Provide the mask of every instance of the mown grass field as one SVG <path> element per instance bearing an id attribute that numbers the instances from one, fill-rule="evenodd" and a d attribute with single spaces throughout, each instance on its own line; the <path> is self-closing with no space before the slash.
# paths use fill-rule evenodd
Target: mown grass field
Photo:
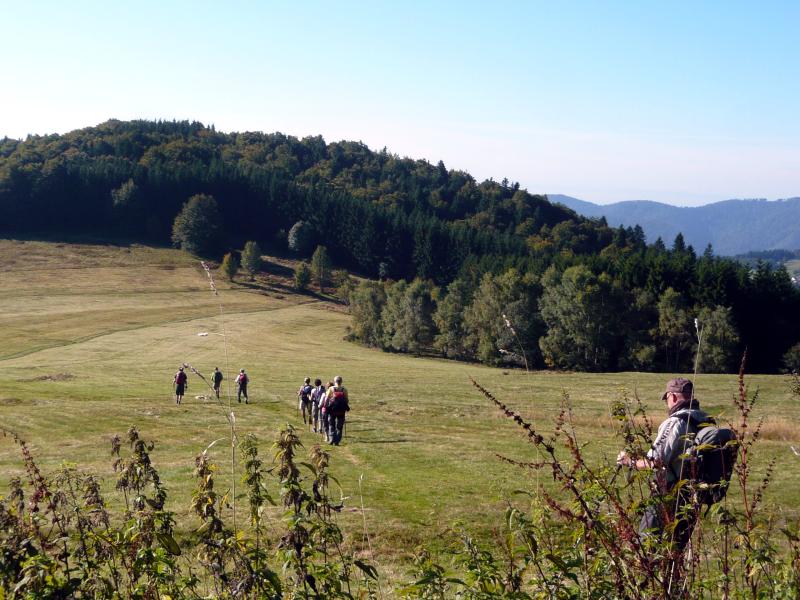
<path id="1" fill-rule="evenodd" d="M 502 417 L 469 383 L 470 375 L 529 418 L 546 434 L 566 392 L 572 401 L 578 433 L 593 460 L 615 456 L 618 446 L 608 406 L 626 390 L 643 398 L 657 424 L 664 414 L 659 398 L 668 375 L 639 373 L 589 374 L 508 371 L 469 364 L 383 353 L 342 341 L 348 318 L 339 305 L 317 296 L 291 294 L 282 279 L 267 275 L 256 284 L 229 285 L 217 277 L 221 297 L 214 298 L 198 261 L 178 251 L 131 246 L 74 245 L 0 239 L 0 425 L 27 439 L 41 465 L 51 471 L 66 461 L 104 476 L 108 499 L 115 502 L 108 441 L 132 425 L 157 444 L 152 456 L 170 491 L 169 505 L 184 532 L 197 526 L 189 512 L 194 456 L 215 440 L 229 436 L 222 406 L 196 397 L 209 391 L 193 376 L 183 406 L 174 406 L 171 375 L 183 361 L 208 374 L 218 365 L 230 379 L 242 367 L 251 375 L 251 405 L 233 405 L 239 434 L 256 433 L 266 454 L 277 430 L 289 422 L 302 429 L 294 395 L 304 376 L 328 378 L 341 373 L 350 392 L 352 409 L 343 446 L 332 449 L 332 470 L 348 500 L 341 521 L 357 542 L 362 538 L 360 480 L 367 525 L 376 551 L 376 563 L 395 578 L 403 576 L 403 562 L 417 546 L 435 544 L 457 521 L 482 536 L 501 526 L 503 506 L 515 490 L 535 485 L 534 476 L 498 461 L 496 453 L 527 461 L 536 457 L 512 423 Z M 778 510 L 797 516 L 800 493 L 800 460 L 789 447 L 800 448 L 800 405 L 790 394 L 786 377 L 753 375 L 747 381 L 761 393 L 755 416 L 765 418 L 764 438 L 754 461 L 760 474 L 771 456 L 780 464 L 767 498 Z M 735 375 L 699 375 L 696 394 L 712 414 L 733 416 L 731 397 L 737 387 Z M 9 478 L 23 473 L 18 451 L 9 437 L 0 438 L 0 495 Z M 224 439 L 211 451 L 220 464 L 220 488 L 229 485 L 228 450 Z M 308 431 L 303 438 L 308 447 L 318 439 Z"/>

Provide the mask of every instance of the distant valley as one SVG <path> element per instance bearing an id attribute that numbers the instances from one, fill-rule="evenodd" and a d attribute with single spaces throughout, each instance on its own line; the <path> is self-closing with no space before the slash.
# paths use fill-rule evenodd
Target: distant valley
<path id="1" fill-rule="evenodd" d="M 559 194 L 548 194 L 548 198 L 553 202 L 562 204 L 587 217 L 605 217 L 611 227 L 641 225 L 650 244 L 659 237 L 669 246 L 680 231 L 687 242 L 700 254 L 710 242 L 716 254 L 731 256 L 759 250 L 781 249 L 800 250 L 800 196 L 784 200 L 769 201 L 761 199 L 751 200 L 728 200 L 697 207 L 678 207 L 658 202 L 642 200 L 626 201 L 605 205 L 600 205 Z"/>

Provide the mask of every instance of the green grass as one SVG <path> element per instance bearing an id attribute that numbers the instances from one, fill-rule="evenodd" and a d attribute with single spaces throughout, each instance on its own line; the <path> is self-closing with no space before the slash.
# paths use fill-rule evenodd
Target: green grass
<path id="1" fill-rule="evenodd" d="M 104 476 L 108 497 L 113 498 L 108 439 L 134 425 L 157 445 L 152 457 L 170 491 L 169 509 L 176 511 L 181 529 L 197 526 L 189 512 L 194 456 L 215 440 L 229 435 L 222 407 L 194 397 L 208 392 L 194 375 L 183 406 L 173 405 L 171 378 L 178 365 L 186 361 L 208 375 L 217 365 L 230 377 L 241 367 L 251 374 L 251 406 L 234 405 L 239 434 L 256 433 L 266 453 L 277 430 L 288 422 L 300 427 L 294 394 L 305 376 L 327 379 L 341 373 L 350 392 L 352 406 L 344 445 L 332 449 L 332 470 L 348 499 L 341 521 L 357 539 L 362 534 L 358 481 L 363 475 L 363 499 L 378 565 L 395 574 L 416 544 L 437 544 L 441 534 L 459 520 L 483 536 L 501 524 L 503 506 L 514 490 L 535 484 L 533 476 L 498 461 L 496 453 L 527 461 L 536 457 L 512 423 L 500 416 L 469 383 L 470 375 L 548 432 L 566 391 L 571 399 L 580 438 L 592 459 L 615 456 L 619 445 L 608 413 L 610 403 L 625 390 L 638 393 L 658 424 L 664 413 L 659 398 L 667 375 L 640 373 L 592 374 L 505 371 L 478 365 L 384 353 L 342 341 L 349 318 L 335 305 L 312 296 L 287 294 L 286 281 L 269 276 L 252 285 L 220 284 L 229 359 L 226 366 L 219 306 L 197 261 L 174 250 L 129 247 L 67 245 L 0 240 L 0 374 L 0 424 L 30 442 L 34 455 L 48 471 L 67 461 Z M 789 444 L 800 445 L 799 409 L 783 376 L 749 377 L 749 385 L 762 391 L 755 415 L 766 417 L 765 437 L 755 463 L 759 473 L 773 455 L 781 461 L 767 499 L 796 516 L 800 477 Z M 731 416 L 735 375 L 702 375 L 697 378 L 698 397 L 712 413 Z M 10 477 L 23 473 L 20 457 L 10 438 L 0 438 L 0 491 Z M 223 442 L 213 449 L 223 486 L 228 484 L 228 450 Z M 309 447 L 316 439 L 309 431 L 303 438 Z"/>

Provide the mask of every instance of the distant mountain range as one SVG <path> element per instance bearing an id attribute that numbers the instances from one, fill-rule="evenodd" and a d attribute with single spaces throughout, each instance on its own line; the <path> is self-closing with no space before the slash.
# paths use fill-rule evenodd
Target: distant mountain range
<path id="1" fill-rule="evenodd" d="M 683 235 L 687 244 L 691 244 L 699 254 L 710 242 L 718 255 L 736 255 L 757 250 L 786 249 L 792 250 L 800 249 L 800 197 L 771 201 L 761 199 L 747 200 L 728 200 L 697 207 L 678 207 L 653 201 L 642 200 L 624 201 L 606 205 L 600 205 L 559 194 L 548 194 L 548 199 L 566 206 L 587 217 L 605 217 L 610 226 L 630 226 L 641 225 L 650 244 L 660 236 L 668 247 L 680 231 Z"/>

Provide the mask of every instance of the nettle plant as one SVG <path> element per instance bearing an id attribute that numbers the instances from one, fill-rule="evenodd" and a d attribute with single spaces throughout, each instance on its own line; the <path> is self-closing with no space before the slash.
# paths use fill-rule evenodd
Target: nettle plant
<path id="1" fill-rule="evenodd" d="M 215 475 L 217 471 L 208 447 L 194 459 L 196 484 L 190 506 L 200 525 L 180 543 L 176 538 L 174 514 L 166 509 L 167 491 L 151 458 L 155 444 L 142 438 L 134 427 L 128 430 L 125 440 L 116 435 L 111 442 L 115 488 L 122 500 L 110 505 L 101 494 L 97 477 L 64 467 L 51 476 L 43 474 L 25 442 L 11 432 L 3 432 L 20 447 L 27 478 L 12 478 L 9 494 L 0 500 L 0 597 L 5 598 L 293 598 L 376 598 L 378 572 L 370 565 L 354 557 L 334 517 L 343 505 L 330 499 L 329 455 L 318 446 L 311 447 L 307 462 L 296 461 L 303 446 L 292 427 L 287 425 L 276 440 L 272 464 L 267 465 L 260 459 L 256 437 L 248 436 L 240 443 L 250 514 L 249 527 L 237 530 L 230 527 L 223 516 L 230 513 L 227 492 L 216 492 Z M 269 536 L 264 525 L 267 510 L 274 502 L 269 487 L 282 499 L 275 511 L 282 514 L 283 532 L 277 531 L 273 520 Z"/>
<path id="2" fill-rule="evenodd" d="M 484 547 L 462 532 L 452 542 L 452 564 L 443 564 L 423 549 L 414 560 L 413 582 L 402 590 L 405 597 L 437 599 L 530 598 L 614 598 L 635 599 L 670 598 L 800 598 L 800 537 L 797 523 L 763 502 L 776 466 L 771 460 L 760 476 L 754 476 L 753 455 L 760 436 L 761 422 L 752 423 L 752 411 L 759 394 L 747 392 L 742 366 L 738 391 L 733 399 L 737 421 L 727 424 L 735 433 L 737 459 L 728 496 L 710 507 L 700 502 L 708 487 L 691 477 L 691 456 L 687 451 L 688 473 L 667 493 L 657 487 L 650 471 L 631 471 L 605 459 L 589 459 L 573 425 L 572 409 L 566 393 L 552 434 L 547 438 L 509 406 L 475 381 L 474 386 L 509 419 L 513 421 L 537 451 L 538 461 L 525 462 L 498 455 L 498 459 L 526 470 L 542 470 L 550 474 L 552 483 L 524 493 L 531 498 L 524 509 L 510 502 L 497 541 Z M 654 428 L 638 398 L 623 397 L 612 405 L 612 416 L 618 424 L 621 445 L 632 458 L 644 458 L 653 438 Z M 639 535 L 640 518 L 648 506 L 657 508 L 665 524 L 662 534 Z M 679 519 L 694 519 L 694 534 L 684 550 L 674 540 Z M 676 504 L 677 493 L 687 500 Z"/>

